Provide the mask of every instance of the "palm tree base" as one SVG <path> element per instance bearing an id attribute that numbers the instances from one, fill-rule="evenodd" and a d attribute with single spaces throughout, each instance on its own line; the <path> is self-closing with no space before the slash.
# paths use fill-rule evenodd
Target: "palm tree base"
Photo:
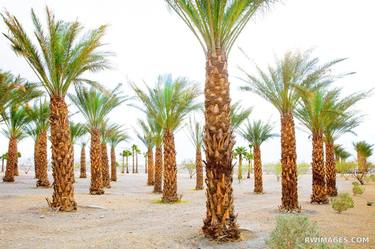
<path id="1" fill-rule="evenodd" d="M 36 187 L 42 187 L 49 188 L 51 185 L 49 181 L 47 180 L 38 180 L 36 183 Z"/>
<path id="2" fill-rule="evenodd" d="M 87 178 L 87 175 L 86 174 L 84 175 L 81 174 L 79 178 Z"/>
<path id="3" fill-rule="evenodd" d="M 3 182 L 14 182 L 15 180 L 15 178 L 13 177 L 5 177 L 7 176 L 3 177 Z"/>
<path id="4" fill-rule="evenodd" d="M 204 226 L 202 228 L 203 234 L 204 232 L 205 237 L 222 242 L 233 241 L 238 240 L 240 237 L 240 231 L 238 225 L 236 224 L 235 217 L 230 217 L 230 221 L 226 222 L 227 226 L 224 226 L 222 223 L 218 222 L 208 221 L 207 218 L 204 222 Z"/>
<path id="5" fill-rule="evenodd" d="M 90 194 L 93 195 L 103 195 L 105 193 L 104 190 L 90 190 Z"/>

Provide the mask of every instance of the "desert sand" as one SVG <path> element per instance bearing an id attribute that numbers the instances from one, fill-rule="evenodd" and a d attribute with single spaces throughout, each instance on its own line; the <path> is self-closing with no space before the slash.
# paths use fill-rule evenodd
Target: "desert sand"
<path id="1" fill-rule="evenodd" d="M 118 182 L 112 182 L 112 188 L 106 190 L 106 194 L 101 196 L 88 195 L 89 179 L 76 179 L 75 188 L 78 211 L 70 213 L 59 213 L 49 209 L 45 198 L 51 196 L 52 189 L 36 189 L 33 172 L 16 177 L 16 183 L 0 183 L 0 248 L 133 248 L 227 248 L 231 249 L 250 248 L 266 248 L 265 240 L 274 227 L 281 196 L 280 184 L 274 175 L 264 175 L 264 195 L 252 194 L 253 179 L 245 179 L 240 183 L 234 179 L 235 210 L 238 215 L 238 222 L 241 228 L 246 230 L 243 241 L 220 244 L 204 238 L 200 230 L 205 212 L 205 192 L 194 190 L 195 180 L 183 174 L 178 174 L 178 190 L 182 197 L 182 204 L 159 204 L 160 195 L 152 193 L 153 186 L 146 186 L 146 174 L 118 174 Z M 366 206 L 367 201 L 375 201 L 375 183 L 367 184 L 363 195 L 354 197 L 355 207 L 339 215 L 328 205 L 313 205 L 308 202 L 311 191 L 311 175 L 305 175 L 299 178 L 299 194 L 303 212 L 317 222 L 322 234 L 328 236 L 369 237 L 369 243 L 345 243 L 346 248 L 361 248 L 366 249 L 375 248 L 375 206 Z M 338 177 L 338 192 L 351 192 L 351 181 Z"/>

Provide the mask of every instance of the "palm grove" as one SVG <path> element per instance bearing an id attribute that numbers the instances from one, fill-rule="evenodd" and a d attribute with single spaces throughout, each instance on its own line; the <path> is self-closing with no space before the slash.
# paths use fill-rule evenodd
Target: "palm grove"
<path id="1" fill-rule="evenodd" d="M 228 58 L 235 41 L 247 24 L 257 13 L 273 6 L 275 1 L 260 0 L 234 1 L 211 1 L 165 0 L 169 6 L 189 28 L 203 50 L 206 60 L 206 80 L 204 86 L 204 103 L 200 102 L 201 91 L 199 84 L 187 78 L 161 74 L 154 83 L 142 85 L 137 82 L 130 83 L 136 98 L 131 98 L 120 91 L 121 85 L 111 90 L 94 80 L 86 77 L 87 73 L 110 69 L 110 53 L 104 50 L 103 38 L 106 30 L 105 24 L 84 34 L 84 28 L 78 21 L 66 22 L 57 19 L 50 9 L 46 9 L 46 27 L 32 9 L 31 20 L 34 26 L 33 34 L 26 32 L 17 18 L 10 13 L 4 11 L 2 18 L 8 29 L 4 34 L 15 54 L 24 59 L 37 78 L 38 83 L 32 83 L 9 72 L 0 71 L 0 108 L 4 134 L 9 140 L 6 169 L 3 181 L 13 182 L 18 169 L 18 157 L 17 144 L 28 135 L 34 139 L 34 157 L 36 185 L 42 187 L 54 186 L 52 198 L 47 200 L 50 207 L 62 211 L 72 211 L 77 209 L 74 193 L 74 143 L 81 146 L 80 178 L 86 178 L 86 169 L 90 170 L 90 194 L 101 195 L 117 180 L 117 169 L 116 146 L 130 138 L 123 126 L 110 122 L 109 114 L 123 103 L 135 106 L 146 116 L 138 121 L 140 129 L 136 135 L 147 149 L 145 156 L 148 185 L 153 186 L 152 192 L 161 193 L 163 202 L 178 202 L 180 198 L 177 187 L 177 153 L 175 147 L 175 134 L 177 130 L 186 127 L 196 152 L 196 190 L 203 190 L 205 181 L 206 211 L 202 229 L 205 235 L 214 239 L 227 240 L 239 238 L 240 232 L 236 219 L 232 187 L 234 158 L 239 158 L 238 180 L 242 180 L 242 159 L 249 160 L 248 178 L 252 159 L 254 162 L 254 193 L 263 194 L 261 146 L 266 140 L 280 136 L 282 175 L 280 211 L 293 212 L 300 210 L 297 187 L 297 161 L 295 129 L 295 118 L 306 130 L 312 139 L 312 189 L 311 202 L 323 204 L 328 202 L 328 196 L 336 196 L 336 140 L 344 133 L 353 132 L 360 123 L 361 117 L 354 108 L 356 103 L 368 95 L 364 93 L 355 93 L 344 97 L 341 89 L 333 87 L 331 83 L 350 74 L 334 74 L 334 66 L 345 59 L 338 59 L 324 63 L 312 55 L 312 51 L 300 52 L 290 51 L 264 69 L 257 67 L 255 73 L 249 68 L 241 67 L 243 84 L 240 89 L 260 95 L 274 106 L 280 115 L 280 135 L 274 131 L 272 122 L 249 119 L 252 108 L 242 108 L 239 103 L 231 104 L 228 74 Z M 129 157 L 132 157 L 132 173 L 138 173 L 139 148 L 135 145 L 119 154 L 122 158 L 121 173 L 129 173 Z M 361 171 L 366 171 L 366 159 L 372 154 L 372 146 L 363 141 L 355 144 Z M 84 118 L 85 123 L 72 123 L 67 101 L 71 102 Z M 52 180 L 48 179 L 47 141 L 49 137 L 52 150 Z M 244 147 L 234 148 L 236 135 L 244 138 L 250 145 L 250 152 Z M 86 144 L 90 144 L 89 155 L 90 165 L 86 168 Z M 200 115 L 204 115 L 204 123 L 194 118 Z"/>

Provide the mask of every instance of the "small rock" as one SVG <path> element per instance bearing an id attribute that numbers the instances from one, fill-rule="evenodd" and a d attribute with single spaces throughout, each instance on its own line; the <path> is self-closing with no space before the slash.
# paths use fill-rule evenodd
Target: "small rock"
<path id="1" fill-rule="evenodd" d="M 104 218 L 104 215 L 102 215 L 98 218 Z"/>
<path id="2" fill-rule="evenodd" d="M 44 218 L 46 217 L 42 215 L 38 218 L 44 219 L 42 218 Z"/>

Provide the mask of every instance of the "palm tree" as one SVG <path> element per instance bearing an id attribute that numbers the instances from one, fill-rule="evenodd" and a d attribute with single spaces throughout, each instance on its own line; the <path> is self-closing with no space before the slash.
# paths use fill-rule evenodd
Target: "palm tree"
<path id="1" fill-rule="evenodd" d="M 71 100 L 76 106 L 82 114 L 86 120 L 91 137 L 90 157 L 91 173 L 91 177 L 90 194 L 97 195 L 104 194 L 102 172 L 102 153 L 100 129 L 104 121 L 105 122 L 108 115 L 113 109 L 125 101 L 125 98 L 120 95 L 119 90 L 119 86 L 109 93 L 103 93 L 94 89 L 87 89 L 81 86 L 76 86 L 76 95 L 68 95 Z"/>
<path id="2" fill-rule="evenodd" d="M 280 210 L 292 212 L 301 209 L 298 202 L 297 181 L 297 159 L 296 148 L 295 129 L 293 113 L 300 98 L 298 87 L 302 87 L 308 89 L 316 89 L 323 85 L 329 84 L 334 78 L 330 73 L 331 67 L 342 60 L 337 60 L 321 65 L 318 58 L 311 58 L 311 50 L 303 53 L 294 52 L 287 52 L 282 59 L 277 61 L 275 66 L 269 65 L 265 71 L 257 67 L 258 76 L 254 76 L 242 70 L 246 75 L 247 84 L 240 89 L 251 91 L 262 97 L 272 104 L 280 112 L 281 126 L 281 157 L 282 179 L 282 194 Z"/>
<path id="3" fill-rule="evenodd" d="M 57 20 L 52 12 L 46 7 L 47 27 L 43 27 L 39 19 L 33 10 L 31 12 L 32 19 L 35 29 L 33 33 L 38 41 L 37 45 L 32 44 L 32 40 L 16 17 L 7 12 L 2 17 L 9 31 L 5 36 L 10 41 L 12 48 L 17 55 L 24 57 L 31 68 L 49 95 L 50 97 L 50 118 L 51 130 L 53 182 L 54 188 L 52 202 L 48 200 L 49 205 L 61 211 L 69 211 L 76 210 L 77 206 L 74 196 L 73 177 L 73 164 L 71 156 L 71 152 L 72 148 L 69 129 L 68 114 L 68 108 L 65 102 L 65 96 L 72 83 L 77 84 L 83 82 L 95 84 L 95 82 L 82 78 L 83 73 L 90 71 L 93 72 L 99 71 L 108 67 L 107 53 L 97 50 L 103 46 L 101 42 L 107 26 L 101 26 L 80 37 L 83 28 L 78 21 L 68 22 Z"/>
<path id="4" fill-rule="evenodd" d="M 154 188 L 153 192 L 156 193 L 162 193 L 162 189 L 163 167 L 164 162 L 163 161 L 163 128 L 154 120 L 156 119 L 150 119 L 150 123 L 149 124 L 153 134 L 153 144 L 155 144 L 155 165 L 154 182 Z"/>
<path id="5" fill-rule="evenodd" d="M 159 76 L 157 85 L 155 89 L 150 89 L 148 86 L 148 94 L 141 91 L 135 84 L 131 85 L 142 103 L 144 103 L 147 111 L 163 129 L 164 161 L 164 177 L 163 194 L 162 198 L 163 202 L 175 202 L 179 200 L 177 193 L 177 176 L 176 157 L 174 137 L 174 132 L 181 124 L 188 113 L 199 108 L 200 105 L 194 103 L 195 98 L 200 94 L 196 86 L 188 86 L 192 83 L 185 78 L 178 78 L 173 80 L 171 75 L 167 75 L 163 76 Z"/>
<path id="6" fill-rule="evenodd" d="M 24 107 L 19 107 L 12 105 L 5 110 L 2 115 L 6 125 L 6 129 L 3 129 L 2 132 L 9 140 L 6 169 L 4 178 L 3 179 L 4 182 L 13 182 L 15 181 L 14 177 L 16 169 L 18 162 L 18 156 L 17 143 L 21 140 L 26 137 L 24 130 L 25 126 L 27 125 L 28 121 L 27 115 Z"/>
<path id="7" fill-rule="evenodd" d="M 230 87 L 227 69 L 227 59 L 232 46 L 247 23 L 258 11 L 276 1 L 266 0 L 226 1 L 213 1 L 201 0 L 197 1 L 187 0 L 166 0 L 170 7 L 179 15 L 199 41 L 206 57 L 205 107 L 205 129 L 204 143 L 206 151 L 206 171 L 207 183 L 209 187 L 206 196 L 206 218 L 202 229 L 205 235 L 215 239 L 224 240 L 238 238 L 240 233 L 237 225 L 233 202 L 232 189 L 232 151 L 234 144 L 230 115 L 230 96 L 229 91 Z"/>
<path id="8" fill-rule="evenodd" d="M 309 91 L 301 92 L 302 100 L 295 112 L 297 117 L 301 122 L 312 134 L 312 166 L 313 182 L 311 200 L 312 203 L 326 204 L 328 201 L 326 187 L 323 142 L 323 134 L 326 128 L 332 123 L 335 118 L 342 115 L 342 113 L 336 106 L 338 99 L 339 89 L 329 91 L 322 89 L 313 92 Z"/>
<path id="9" fill-rule="evenodd" d="M 138 165 L 139 167 L 138 162 L 138 155 L 141 154 L 141 150 L 137 147 L 135 151 L 136 165 L 136 169 L 135 173 L 139 174 L 137 173 L 139 172 L 138 169 Z"/>
<path id="10" fill-rule="evenodd" d="M 203 171 L 202 154 L 201 149 L 202 151 L 203 137 L 203 125 L 199 122 L 195 120 L 194 121 L 190 118 L 189 120 L 188 129 L 191 141 L 195 147 L 196 153 L 196 160 L 195 164 L 196 172 L 196 185 L 195 189 L 197 190 L 201 190 L 204 188 L 203 185 Z"/>
<path id="11" fill-rule="evenodd" d="M 344 98 L 339 100 L 338 103 L 335 103 L 335 107 L 339 113 L 341 111 L 341 115 L 335 117 L 327 126 L 324 131 L 324 137 L 326 158 L 325 163 L 327 191 L 327 195 L 332 196 L 337 196 L 336 179 L 336 170 L 335 149 L 334 145 L 337 138 L 344 134 L 349 132 L 354 134 L 353 129 L 357 127 L 360 123 L 360 117 L 353 111 L 351 109 L 358 101 L 367 96 L 363 93 L 354 93 Z"/>
<path id="12" fill-rule="evenodd" d="M 86 140 L 82 140 L 81 143 L 81 147 L 80 164 L 80 178 L 85 178 L 87 177 L 86 170 L 86 146 L 87 142 Z"/>
<path id="13" fill-rule="evenodd" d="M 49 122 L 49 118 L 50 114 L 49 109 L 49 103 L 46 101 L 39 101 L 34 103 L 31 108 L 26 108 L 26 112 L 28 117 L 28 121 L 33 123 L 32 125 L 28 125 L 26 131 L 27 134 L 32 136 L 35 142 L 34 149 L 34 157 L 35 169 L 37 180 L 36 187 L 49 187 L 50 183 L 48 179 L 48 169 L 47 146 L 47 133 L 50 125 Z"/>
<path id="14" fill-rule="evenodd" d="M 100 136 L 101 144 L 101 158 L 102 176 L 103 186 L 107 188 L 111 188 L 110 182 L 111 182 L 110 176 L 109 163 L 107 145 L 109 136 L 108 131 L 110 128 L 107 121 L 103 121 L 100 128 L 100 132 L 101 138 Z"/>
<path id="15" fill-rule="evenodd" d="M 364 141 L 358 141 L 360 142 L 353 143 L 353 145 L 357 153 L 358 171 L 362 173 L 368 172 L 367 171 L 367 158 L 373 155 L 373 146 L 375 145 L 372 145 Z"/>
<path id="16" fill-rule="evenodd" d="M 243 158 L 247 152 L 245 147 L 236 147 L 233 153 L 234 158 L 239 158 L 238 171 L 238 181 L 240 182 L 242 179 L 242 166 Z"/>
<path id="17" fill-rule="evenodd" d="M 136 172 L 135 169 L 135 157 L 136 151 L 138 148 L 136 144 L 134 144 L 131 146 L 132 152 L 132 173 L 134 174 Z"/>
<path id="18" fill-rule="evenodd" d="M 248 172 L 247 177 L 248 179 L 251 178 L 252 166 L 252 161 L 254 158 L 252 151 L 253 146 L 251 144 L 249 147 L 249 151 L 247 151 L 244 156 L 244 157 L 248 162 Z"/>
<path id="19" fill-rule="evenodd" d="M 128 135 L 125 132 L 120 125 L 112 125 L 108 130 L 108 140 L 110 144 L 111 148 L 111 181 L 117 181 L 116 159 L 116 153 L 115 155 L 116 148 L 118 144 L 129 139 Z"/>
<path id="20" fill-rule="evenodd" d="M 128 166 L 128 157 L 132 155 L 132 152 L 129 150 L 125 150 L 120 154 L 123 158 L 122 173 L 123 174 L 125 173 L 125 169 L 124 158 L 126 158 L 126 173 L 129 173 Z"/>
<path id="21" fill-rule="evenodd" d="M 254 164 L 254 192 L 260 194 L 258 193 L 263 193 L 262 166 L 261 155 L 260 147 L 262 143 L 271 138 L 277 136 L 277 134 L 272 133 L 273 128 L 270 123 L 265 123 L 260 120 L 256 120 L 251 123 L 248 120 L 246 127 L 240 130 L 240 133 L 244 139 L 245 139 L 253 146 Z"/>
<path id="22" fill-rule="evenodd" d="M 76 144 L 78 139 L 86 135 L 88 131 L 86 125 L 81 123 L 75 123 L 71 121 L 70 121 L 69 125 L 71 137 L 71 144 L 72 146 L 71 155 L 73 159 L 73 182 L 75 182 L 74 175 L 74 145 Z M 80 167 L 80 172 L 83 172 L 82 165 Z M 81 157 L 82 155 L 82 150 L 81 152 Z"/>
<path id="23" fill-rule="evenodd" d="M 153 150 L 154 144 L 153 135 L 154 137 L 153 131 L 151 127 L 153 125 L 152 122 L 154 122 L 151 118 L 147 118 L 147 121 L 142 120 L 138 120 L 138 124 L 141 128 L 143 135 L 142 135 L 138 133 L 137 136 L 139 140 L 143 142 L 147 149 L 145 163 L 147 160 L 147 168 L 145 164 L 145 166 L 147 175 L 147 185 L 154 185 L 154 165 Z"/>
<path id="24" fill-rule="evenodd" d="M 351 156 L 349 152 L 348 152 L 339 144 L 335 144 L 334 147 L 334 153 L 335 161 L 338 162 L 345 162 L 347 158 L 349 158 Z"/>
<path id="25" fill-rule="evenodd" d="M 242 123 L 248 118 L 251 113 L 253 109 L 252 107 L 248 108 L 242 108 L 239 101 L 232 104 L 231 108 L 231 112 L 230 112 L 232 128 L 235 130 L 237 130 Z"/>

